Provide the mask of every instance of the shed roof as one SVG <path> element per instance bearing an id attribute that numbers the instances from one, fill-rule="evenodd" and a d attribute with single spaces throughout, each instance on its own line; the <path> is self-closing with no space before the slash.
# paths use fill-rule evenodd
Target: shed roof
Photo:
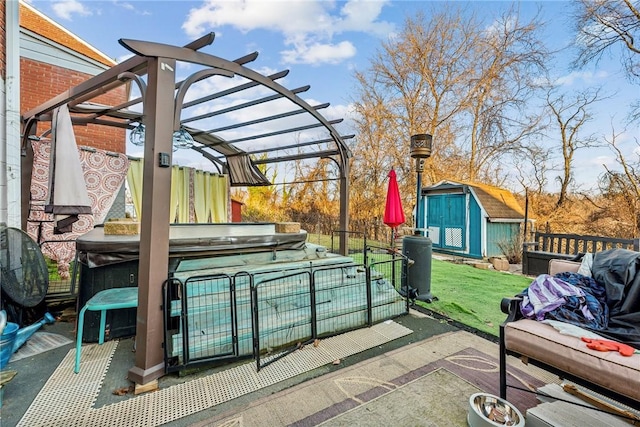
<path id="1" fill-rule="evenodd" d="M 486 212 L 490 220 L 502 220 L 507 219 L 520 220 L 524 220 L 524 210 L 509 190 L 485 184 L 460 181 L 442 181 L 434 185 L 423 189 L 424 194 L 430 194 L 459 190 L 463 190 L 466 186 L 473 191 L 482 207 Z"/>
<path id="2" fill-rule="evenodd" d="M 116 62 L 98 50 L 40 12 L 24 1 L 20 1 L 19 13 L 20 25 L 21 27 L 48 39 L 78 53 L 83 55 L 109 67 L 114 66 Z"/>

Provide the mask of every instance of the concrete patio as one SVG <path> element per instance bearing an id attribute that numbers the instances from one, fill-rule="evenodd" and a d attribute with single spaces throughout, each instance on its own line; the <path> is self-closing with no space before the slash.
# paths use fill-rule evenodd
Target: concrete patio
<path id="1" fill-rule="evenodd" d="M 75 354 L 75 322 L 73 318 L 44 326 L 36 333 L 68 341 L 64 345 L 10 362 L 5 369 L 17 371 L 17 375 L 4 388 L 0 418 L 1 426 L 203 426 L 304 426 L 327 425 L 467 426 L 470 397 L 477 393 L 499 394 L 498 344 L 495 339 L 431 314 L 417 306 L 406 315 L 362 329 L 349 332 L 305 346 L 257 372 L 254 359 L 163 376 L 159 380 L 157 390 L 134 395 L 134 383 L 127 379 L 127 372 L 135 360 L 134 337 L 83 346 L 80 374 L 72 373 Z M 509 358 L 509 384 L 516 387 L 509 390 L 509 400 L 527 419 L 527 425 L 567 425 L 561 423 L 539 424 L 539 419 L 561 419 L 568 416 L 582 425 L 626 426 L 626 422 L 616 417 L 563 402 L 542 403 L 535 391 L 557 389 L 560 380 L 554 375 L 514 358 Z"/>
<path id="2" fill-rule="evenodd" d="M 134 362 L 133 338 L 108 342 L 101 346 L 90 344 L 83 347 L 81 372 L 74 376 L 72 368 L 75 351 L 73 343 L 9 363 L 7 368 L 19 372 L 5 388 L 1 413 L 2 425 L 159 425 L 180 426 L 203 425 L 314 425 L 325 422 L 332 426 L 342 424 L 360 410 L 359 420 L 372 411 L 379 417 L 392 417 L 396 425 L 414 425 L 426 416 L 428 425 L 466 425 L 468 398 L 473 392 L 484 391 L 496 394 L 498 390 L 488 383 L 484 384 L 455 371 L 460 365 L 476 371 L 478 362 L 494 379 L 497 388 L 498 373 L 497 369 L 498 347 L 496 343 L 415 310 L 411 314 L 377 325 L 378 330 L 386 328 L 386 337 L 371 338 L 372 328 L 356 331 L 333 338 L 322 340 L 317 347 L 308 346 L 275 363 L 255 374 L 255 362 L 250 360 L 207 369 L 183 375 L 171 374 L 160 378 L 158 391 L 135 395 L 126 374 Z M 513 360 L 514 366 L 527 375 L 538 385 L 556 381 L 545 372 Z M 41 331 L 62 335 L 74 340 L 74 322 L 57 322 L 42 327 Z M 317 359 L 315 352 L 341 351 L 346 356 L 297 367 L 301 358 Z M 236 371 L 247 371 L 255 384 L 243 384 L 242 376 L 234 377 Z M 77 405 L 83 398 L 87 403 L 76 416 L 65 405 Z M 381 395 L 390 407 L 381 412 L 375 408 Z M 447 419 L 437 418 L 443 404 L 450 415 Z M 212 381 L 226 381 L 226 386 L 201 386 Z M 367 341 L 378 341 L 357 347 L 358 340 Z M 407 399 L 407 392 L 416 393 L 416 399 Z M 375 424 L 383 421 L 379 419 L 370 421 Z M 276 378 L 264 380 L 264 375 Z"/>

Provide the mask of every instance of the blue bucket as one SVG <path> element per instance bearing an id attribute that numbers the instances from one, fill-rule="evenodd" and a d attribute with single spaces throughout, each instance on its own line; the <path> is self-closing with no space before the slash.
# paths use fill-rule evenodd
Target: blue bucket
<path id="1" fill-rule="evenodd" d="M 4 368 L 13 354 L 13 348 L 19 327 L 17 323 L 7 322 L 2 334 L 0 337 L 0 369 Z"/>

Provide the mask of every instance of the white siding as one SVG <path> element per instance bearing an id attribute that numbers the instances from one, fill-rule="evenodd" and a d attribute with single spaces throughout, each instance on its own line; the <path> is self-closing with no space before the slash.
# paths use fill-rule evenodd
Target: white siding
<path id="1" fill-rule="evenodd" d="M 92 75 L 96 75 L 110 68 L 92 59 L 83 56 L 63 46 L 42 37 L 28 30 L 21 28 L 20 33 L 20 56 L 25 58 L 44 63 L 62 67 Z"/>

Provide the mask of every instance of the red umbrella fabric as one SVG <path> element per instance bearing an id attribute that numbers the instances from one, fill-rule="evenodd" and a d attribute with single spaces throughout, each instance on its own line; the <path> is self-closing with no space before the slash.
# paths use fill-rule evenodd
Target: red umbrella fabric
<path id="1" fill-rule="evenodd" d="M 405 217 L 399 192 L 396 174 L 392 168 L 388 175 L 389 179 L 383 223 L 394 229 L 405 222 Z"/>

